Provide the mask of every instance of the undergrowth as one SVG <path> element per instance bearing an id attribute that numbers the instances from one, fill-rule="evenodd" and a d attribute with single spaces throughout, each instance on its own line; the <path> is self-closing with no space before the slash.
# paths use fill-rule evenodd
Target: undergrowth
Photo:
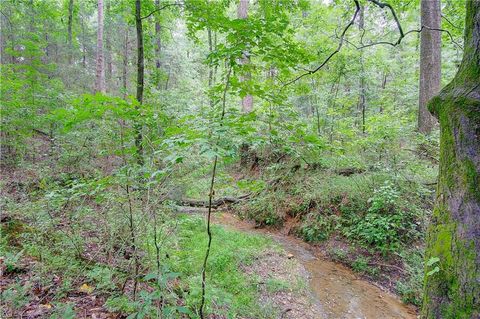
<path id="1" fill-rule="evenodd" d="M 359 160 L 354 163 L 341 157 L 337 160 L 333 157 L 323 159 L 321 164 L 315 165 L 288 160 L 280 164 L 265 162 L 259 173 L 255 173 L 257 181 L 260 180 L 264 186 L 254 199 L 237 206 L 237 212 L 246 218 L 255 220 L 258 226 L 280 227 L 287 222 L 291 225 L 290 232 L 308 242 L 327 247 L 330 255 L 333 259 L 348 265 L 354 270 L 364 274 L 368 277 L 386 284 L 399 293 L 406 302 L 419 305 L 422 285 L 422 274 L 421 257 L 423 249 L 425 229 L 433 203 L 433 182 L 436 178 L 436 170 L 430 163 L 407 154 L 397 154 L 397 164 L 381 162 L 368 165 L 368 161 Z M 351 168 L 344 167 L 353 163 Z"/>

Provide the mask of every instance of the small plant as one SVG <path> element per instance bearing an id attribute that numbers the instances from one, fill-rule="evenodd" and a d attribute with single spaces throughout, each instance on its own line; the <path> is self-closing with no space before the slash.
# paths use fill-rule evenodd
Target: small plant
<path id="1" fill-rule="evenodd" d="M 396 209 L 396 205 L 399 198 L 399 192 L 390 181 L 385 181 L 384 185 L 379 188 L 375 190 L 373 197 L 368 200 L 371 205 L 367 212 L 374 213 L 388 213 L 393 211 Z"/>
<path id="2" fill-rule="evenodd" d="M 72 319 L 76 318 L 76 313 L 74 309 L 74 305 L 71 303 L 56 303 L 54 312 L 50 317 L 50 319 Z"/>
<path id="3" fill-rule="evenodd" d="M 290 287 L 289 283 L 286 282 L 281 280 L 275 279 L 268 279 L 266 282 L 266 287 L 268 291 L 272 293 L 273 292 L 285 291 L 289 289 L 290 289 Z"/>
<path id="4" fill-rule="evenodd" d="M 0 297 L 3 305 L 7 305 L 14 309 L 19 309 L 26 305 L 29 301 L 29 297 L 28 294 L 32 286 L 28 284 L 27 285 L 23 285 L 19 283 L 15 283 L 1 293 Z"/>
<path id="5" fill-rule="evenodd" d="M 105 267 L 95 267 L 87 273 L 87 277 L 91 280 L 95 281 L 96 285 L 96 288 L 103 291 L 112 291 L 116 289 L 115 281 L 113 279 L 114 272 L 110 269 Z"/>
<path id="6" fill-rule="evenodd" d="M 399 294 L 404 302 L 413 304 L 418 306 L 421 305 L 423 286 L 424 275 L 423 266 L 423 251 L 414 250 L 414 251 L 406 253 L 405 257 L 404 255 L 407 276 L 405 280 L 398 281 L 396 285 L 396 289 Z"/>
<path id="7" fill-rule="evenodd" d="M 336 224 L 336 216 L 334 215 L 326 216 L 322 215 L 318 215 L 313 219 L 310 215 L 303 223 L 303 225 L 300 229 L 300 235 L 305 241 L 310 242 L 323 241 L 329 238 L 330 235 L 334 229 Z"/>
<path id="8" fill-rule="evenodd" d="M 365 256 L 358 256 L 352 264 L 352 267 L 355 271 L 363 273 L 368 271 L 370 258 Z"/>
<path id="9" fill-rule="evenodd" d="M 21 271 L 21 267 L 19 265 L 21 259 L 23 255 L 23 251 L 17 252 L 19 253 L 6 252 L 3 259 L 3 263 L 5 268 L 5 272 L 6 274 L 19 272 Z"/>
<path id="10" fill-rule="evenodd" d="M 329 252 L 333 259 L 340 262 L 344 262 L 347 260 L 348 252 L 349 251 L 339 248 L 334 248 L 329 251 Z"/>
<path id="11" fill-rule="evenodd" d="M 262 197 L 255 200 L 248 204 L 245 208 L 247 217 L 254 220 L 255 222 L 261 226 L 274 226 L 279 225 L 284 221 L 277 211 L 276 202 L 278 201 L 268 196 L 266 197 Z"/>
<path id="12" fill-rule="evenodd" d="M 397 230 L 397 220 L 396 216 L 384 216 L 373 213 L 367 213 L 364 218 L 359 218 L 357 222 L 346 231 L 344 233 L 347 237 L 354 238 L 367 245 L 373 246 L 378 249 L 383 253 L 393 249 L 398 245 Z"/>

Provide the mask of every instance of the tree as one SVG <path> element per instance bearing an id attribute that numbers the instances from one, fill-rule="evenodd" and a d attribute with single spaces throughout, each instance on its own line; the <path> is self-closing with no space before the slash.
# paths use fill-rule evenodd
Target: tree
<path id="1" fill-rule="evenodd" d="M 253 109 L 253 95 L 248 94 L 243 97 L 241 102 L 242 108 L 243 113 L 250 113 Z M 238 5 L 237 16 L 240 19 L 248 19 L 248 0 L 240 0 Z M 249 63 L 250 59 L 249 58 L 249 52 L 244 51 L 242 55 L 241 64 L 245 65 Z M 242 79 L 248 81 L 252 75 L 247 71 Z"/>
<path id="2" fill-rule="evenodd" d="M 67 41 L 69 52 L 68 57 L 69 55 L 69 63 L 72 63 L 72 55 L 73 51 L 72 44 L 72 32 L 73 18 L 74 0 L 69 0 L 68 9 L 68 15 L 67 34 Z"/>
<path id="3" fill-rule="evenodd" d="M 105 93 L 105 74 L 104 63 L 103 40 L 103 33 L 104 29 L 103 16 L 103 0 L 98 0 L 98 18 L 97 41 L 96 65 L 96 72 L 95 91 Z"/>
<path id="4" fill-rule="evenodd" d="M 144 85 L 144 56 L 143 33 L 143 29 L 141 11 L 141 0 L 135 0 L 135 21 L 136 25 L 137 45 L 137 79 L 136 98 L 138 102 L 137 111 L 143 103 Z M 141 126 L 142 125 L 137 122 L 135 125 L 135 144 L 137 151 L 137 160 L 138 164 L 143 165 L 143 149 L 142 140 L 143 140 Z"/>
<path id="5" fill-rule="evenodd" d="M 427 108 L 427 102 L 440 91 L 441 73 L 441 32 L 433 29 L 439 29 L 441 24 L 441 15 L 440 0 L 421 0 L 421 24 L 424 29 L 421 31 L 420 50 L 420 72 L 419 95 L 418 124 L 418 130 L 422 133 L 429 134 L 435 124 L 435 119 L 429 112 Z"/>
<path id="6" fill-rule="evenodd" d="M 365 134 L 366 128 L 366 97 L 365 74 L 365 65 L 363 51 L 360 51 L 360 67 L 361 67 L 360 71 L 361 73 L 359 83 L 359 90 L 360 92 L 358 106 L 361 116 L 361 121 L 362 133 Z M 359 13 L 359 17 L 358 26 L 360 32 L 364 31 L 364 15 L 365 7 L 361 6 Z"/>
<path id="7" fill-rule="evenodd" d="M 463 59 L 455 77 L 440 93 L 429 102 L 429 108 L 440 122 L 440 167 L 436 202 L 428 232 L 426 254 L 427 265 L 424 292 L 423 314 L 425 318 L 480 318 L 480 152 L 480 0 L 467 0 L 466 5 L 466 16 Z"/>
<path id="8" fill-rule="evenodd" d="M 108 89 L 111 90 L 111 85 L 113 72 L 112 53 L 112 47 L 111 38 L 113 34 L 112 35 L 111 29 L 112 25 L 111 20 L 112 22 L 111 13 L 111 4 L 109 0 L 107 0 L 106 5 L 107 27 L 106 35 L 107 33 L 106 42 L 106 76 Z"/>
<path id="9" fill-rule="evenodd" d="M 161 75 L 161 49 L 162 45 L 161 38 L 161 27 L 160 22 L 158 17 L 156 17 L 155 20 L 155 36 L 156 40 L 155 47 L 155 61 L 157 80 L 157 89 L 161 89 L 160 73 Z M 155 5 L 157 8 L 160 7 L 160 0 L 155 0 Z"/>

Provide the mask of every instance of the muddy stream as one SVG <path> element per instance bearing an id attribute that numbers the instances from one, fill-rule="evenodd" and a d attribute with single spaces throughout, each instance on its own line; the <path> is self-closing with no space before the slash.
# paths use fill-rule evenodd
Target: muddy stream
<path id="1" fill-rule="evenodd" d="M 309 285 L 315 300 L 320 308 L 324 318 L 331 319 L 355 319 L 359 318 L 366 319 L 389 319 L 406 318 L 410 319 L 417 318 L 415 309 L 402 303 L 396 296 L 383 290 L 371 283 L 361 278 L 352 271 L 343 265 L 326 260 L 313 251 L 310 245 L 294 237 L 282 234 L 281 232 L 255 228 L 254 224 L 239 219 L 233 215 L 226 213 L 219 213 L 214 215 L 213 222 L 239 231 L 262 234 L 270 237 L 298 260 L 309 273 Z"/>

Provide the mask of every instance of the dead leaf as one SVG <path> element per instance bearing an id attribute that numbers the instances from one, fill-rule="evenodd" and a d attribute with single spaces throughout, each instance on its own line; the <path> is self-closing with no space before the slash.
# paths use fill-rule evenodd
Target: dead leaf
<path id="1" fill-rule="evenodd" d="M 85 283 L 80 286 L 79 291 L 85 293 L 90 294 L 94 291 L 94 287 L 91 286 L 86 283 Z"/>

